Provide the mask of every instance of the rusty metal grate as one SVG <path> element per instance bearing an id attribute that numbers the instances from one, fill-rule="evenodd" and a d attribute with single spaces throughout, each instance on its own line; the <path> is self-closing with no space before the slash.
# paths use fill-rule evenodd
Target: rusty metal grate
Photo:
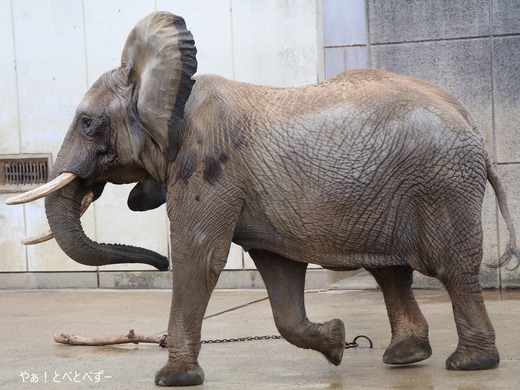
<path id="1" fill-rule="evenodd" d="M 32 156 L 23 155 L 19 156 L 11 156 L 4 158 L 0 158 L 0 192 L 14 192 L 28 189 L 39 186 L 47 182 L 50 171 L 49 163 L 50 159 L 49 156 Z"/>

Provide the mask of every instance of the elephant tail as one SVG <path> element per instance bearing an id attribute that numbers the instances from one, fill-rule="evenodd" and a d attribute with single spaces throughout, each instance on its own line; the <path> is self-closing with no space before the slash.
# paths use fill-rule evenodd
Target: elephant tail
<path id="1" fill-rule="evenodd" d="M 496 170 L 493 166 L 489 158 L 486 153 L 485 159 L 487 175 L 487 179 L 493 188 L 497 199 L 500 212 L 506 224 L 507 229 L 509 233 L 509 242 L 504 253 L 500 258 L 496 266 L 498 268 L 503 266 L 510 262 L 510 261 L 514 256 L 518 262 L 512 269 L 517 269 L 520 265 L 520 252 L 517 248 L 515 227 L 508 207 L 505 188 Z"/>

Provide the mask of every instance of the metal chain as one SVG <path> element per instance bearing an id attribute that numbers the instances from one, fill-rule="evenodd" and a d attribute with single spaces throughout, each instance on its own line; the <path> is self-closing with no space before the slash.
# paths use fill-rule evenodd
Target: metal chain
<path id="1" fill-rule="evenodd" d="M 284 338 L 280 335 L 267 335 L 263 336 L 253 336 L 234 338 L 220 339 L 216 339 L 202 340 L 200 344 L 226 343 L 235 342 L 251 341 L 258 340 L 283 339 Z M 368 336 L 363 335 L 359 335 L 354 338 L 352 342 L 345 342 L 345 349 L 355 348 L 359 347 L 358 339 L 363 338 L 367 340 L 369 344 L 369 348 L 373 348 L 373 344 L 371 340 Z M 164 348 L 167 347 L 166 340 L 167 335 L 165 333 L 161 338 L 158 345 Z"/>
<path id="2" fill-rule="evenodd" d="M 282 335 L 267 335 L 265 336 L 252 336 L 236 338 L 220 339 L 215 339 L 203 340 L 199 343 L 204 344 L 221 343 L 238 342 L 258 340 L 283 339 Z M 365 335 L 359 335 L 354 338 L 352 342 L 345 342 L 345 349 L 357 348 L 359 345 L 357 341 L 358 339 L 363 338 L 367 340 L 369 344 L 369 348 L 373 348 L 373 344 L 371 339 Z M 248 306 L 252 304 L 260 302 L 268 299 L 268 297 L 264 297 L 264 298 L 253 301 L 215 314 L 204 317 L 204 319 L 210 318 L 216 316 Z M 167 347 L 166 339 L 167 335 L 165 334 L 159 339 L 159 346 L 163 348 Z"/>
<path id="3" fill-rule="evenodd" d="M 357 341 L 358 339 L 363 338 L 367 340 L 369 344 L 369 349 L 373 348 L 373 343 L 371 339 L 368 336 L 364 335 L 359 335 L 355 337 L 352 342 L 348 343 L 347 341 L 345 344 L 345 349 L 356 348 L 360 345 L 358 343 Z"/>
<path id="4" fill-rule="evenodd" d="M 248 341 L 259 340 L 280 339 L 284 338 L 280 335 L 267 335 L 265 336 L 252 336 L 236 338 L 220 339 L 216 339 L 202 340 L 201 343 L 202 344 L 220 343 L 237 342 Z"/>

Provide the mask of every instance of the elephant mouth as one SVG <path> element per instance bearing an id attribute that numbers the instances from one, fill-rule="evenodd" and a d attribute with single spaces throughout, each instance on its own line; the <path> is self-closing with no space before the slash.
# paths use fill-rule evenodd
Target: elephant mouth
<path id="1" fill-rule="evenodd" d="M 102 195 L 104 188 L 107 183 L 108 182 L 94 182 L 90 180 L 80 179 L 80 183 L 81 187 L 87 190 L 88 192 L 84 199 L 88 197 L 91 192 L 92 196 L 92 201 L 91 203 L 95 201 Z"/>

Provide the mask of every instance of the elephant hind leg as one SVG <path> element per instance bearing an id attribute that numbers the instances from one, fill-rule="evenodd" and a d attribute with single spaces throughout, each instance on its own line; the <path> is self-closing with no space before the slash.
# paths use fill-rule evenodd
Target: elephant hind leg
<path id="1" fill-rule="evenodd" d="M 450 272 L 451 275 L 446 275 L 441 278 L 450 296 L 459 339 L 456 351 L 446 360 L 446 368 L 453 370 L 480 370 L 496 368 L 499 364 L 500 358 L 495 343 L 495 333 L 486 310 L 477 273 Z"/>
<path id="2" fill-rule="evenodd" d="M 481 214 L 480 207 L 474 207 L 470 202 L 471 198 L 467 195 L 461 203 L 457 203 L 450 211 L 452 219 L 437 218 L 438 223 L 432 223 L 432 229 L 438 234 L 432 235 L 426 248 L 435 248 L 429 252 L 434 254 L 430 259 L 429 264 L 437 264 L 434 276 L 443 283 L 450 297 L 458 336 L 458 344 L 456 350 L 446 361 L 446 368 L 454 370 L 478 370 L 489 369 L 497 367 L 500 359 L 495 343 L 495 333 L 484 303 L 479 277 L 480 266 L 483 258 L 482 241 L 483 234 L 480 222 Z"/>
<path id="3" fill-rule="evenodd" d="M 270 301 L 276 326 L 283 337 L 293 345 L 306 349 L 313 349 L 322 353 L 333 365 L 339 365 L 342 359 L 345 345 L 345 332 L 343 322 L 337 318 L 322 324 L 309 321 L 306 315 L 304 300 L 304 287 L 307 264 L 293 261 L 273 253 L 261 250 L 250 250 L 250 254 L 265 283 Z"/>
<path id="4" fill-rule="evenodd" d="M 412 289 L 412 268 L 405 266 L 383 268 L 368 269 L 380 286 L 382 290 L 391 326 L 392 336 L 391 342 L 383 356 L 383 362 L 389 364 L 408 364 L 418 362 L 430 357 L 432 352 L 428 338 L 428 325 L 415 299 Z"/>

